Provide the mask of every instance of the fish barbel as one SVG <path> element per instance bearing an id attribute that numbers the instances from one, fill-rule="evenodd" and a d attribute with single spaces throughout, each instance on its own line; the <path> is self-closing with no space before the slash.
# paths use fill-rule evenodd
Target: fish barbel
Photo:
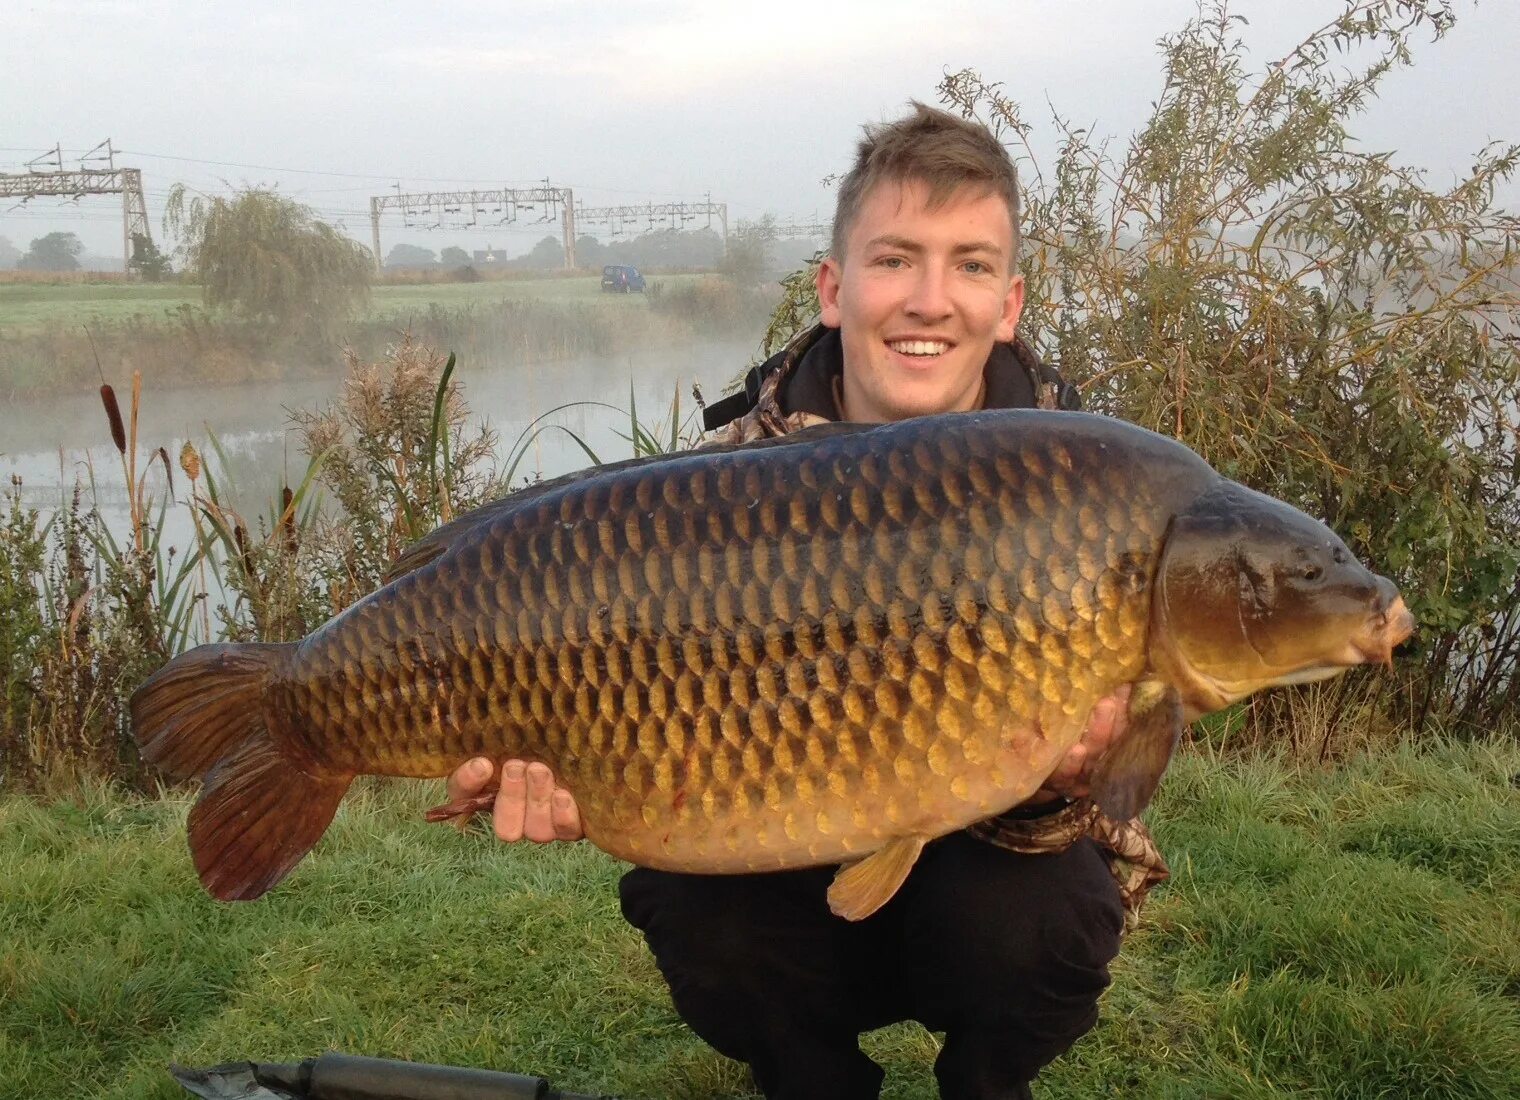
<path id="1" fill-rule="evenodd" d="M 828 425 L 769 441 L 616 464 L 518 492 L 443 526 L 405 553 L 386 584 L 295 644 L 204 645 L 170 661 L 132 697 L 133 729 L 144 758 L 172 775 L 206 780 L 188 825 L 194 864 L 208 891 L 222 899 L 253 899 L 275 886 L 319 839 L 356 774 L 442 777 L 473 756 L 543 761 L 578 801 L 587 838 L 617 857 L 650 867 L 732 874 L 844 862 L 829 897 L 836 913 L 859 919 L 891 897 L 926 841 L 1006 810 L 1033 794 L 1081 734 L 1094 702 L 1133 683 L 1128 732 L 1101 764 L 1092 793 L 1109 816 L 1128 820 L 1148 802 L 1185 721 L 1267 686 L 1323 678 L 1368 661 L 1385 662 L 1413 624 L 1392 583 L 1367 571 L 1330 530 L 1292 507 L 1221 477 L 1187 447 L 1129 424 L 1093 415 L 1022 410 L 943 415 L 878 426 Z"/>

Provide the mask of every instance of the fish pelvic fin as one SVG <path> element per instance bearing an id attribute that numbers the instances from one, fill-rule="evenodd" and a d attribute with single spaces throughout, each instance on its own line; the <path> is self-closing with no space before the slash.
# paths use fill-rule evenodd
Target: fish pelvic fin
<path id="1" fill-rule="evenodd" d="M 857 921 L 868 917 L 888 901 L 899 889 L 916 862 L 928 838 L 920 834 L 896 838 L 872 854 L 839 870 L 828 890 L 829 907 L 834 914 L 850 921 Z"/>
<path id="2" fill-rule="evenodd" d="M 1091 798 L 1107 816 L 1116 821 L 1129 821 L 1138 816 L 1150 803 L 1183 730 L 1182 703 L 1177 689 L 1159 681 L 1146 681 L 1135 685 L 1131 695 L 1127 727 L 1119 743 L 1110 749 L 1099 764 L 1091 786 Z"/>
<path id="3" fill-rule="evenodd" d="M 204 778 L 203 791 L 189 817 L 189 843 L 195 867 L 207 891 L 220 900 L 248 900 L 263 895 L 286 875 L 324 833 L 353 776 L 312 776 L 281 750 L 267 727 L 263 705 L 264 686 L 294 648 L 294 643 L 204 645 L 175 658 L 147 680 L 131 698 L 133 733 L 143 759 L 174 778 Z"/>

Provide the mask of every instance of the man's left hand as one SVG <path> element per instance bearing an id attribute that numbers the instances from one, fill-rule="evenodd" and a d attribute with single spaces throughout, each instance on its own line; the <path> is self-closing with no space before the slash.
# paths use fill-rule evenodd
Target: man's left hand
<path id="1" fill-rule="evenodd" d="M 1088 795 L 1093 774 L 1098 764 L 1110 748 L 1124 735 L 1128 722 L 1128 706 L 1131 689 L 1126 683 L 1094 706 L 1082 737 L 1065 755 L 1040 789 L 1021 805 L 1032 808 L 1061 799 L 1078 799 Z"/>

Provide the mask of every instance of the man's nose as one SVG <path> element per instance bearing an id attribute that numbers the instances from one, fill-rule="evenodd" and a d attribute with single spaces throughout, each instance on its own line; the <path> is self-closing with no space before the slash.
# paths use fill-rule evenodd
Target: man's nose
<path id="1" fill-rule="evenodd" d="M 927 321 L 938 321 L 948 316 L 952 308 L 948 293 L 947 275 L 934 264 L 920 266 L 911 292 L 905 304 L 906 311 L 911 315 Z"/>

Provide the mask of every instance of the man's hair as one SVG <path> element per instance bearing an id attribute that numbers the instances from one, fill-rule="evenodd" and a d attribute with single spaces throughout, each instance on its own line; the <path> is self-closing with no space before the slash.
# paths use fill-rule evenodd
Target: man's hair
<path id="1" fill-rule="evenodd" d="M 847 235 L 867 194 L 882 182 L 919 182 L 927 186 L 929 209 L 942 205 L 965 186 L 1003 198 L 1007 205 L 1013 234 L 1010 270 L 1017 270 L 1021 244 L 1019 187 L 1016 168 L 1003 145 L 981 124 L 925 105 L 911 100 L 912 113 L 891 123 L 866 125 L 853 167 L 841 182 L 832 231 L 831 247 L 834 257 L 842 262 Z"/>

